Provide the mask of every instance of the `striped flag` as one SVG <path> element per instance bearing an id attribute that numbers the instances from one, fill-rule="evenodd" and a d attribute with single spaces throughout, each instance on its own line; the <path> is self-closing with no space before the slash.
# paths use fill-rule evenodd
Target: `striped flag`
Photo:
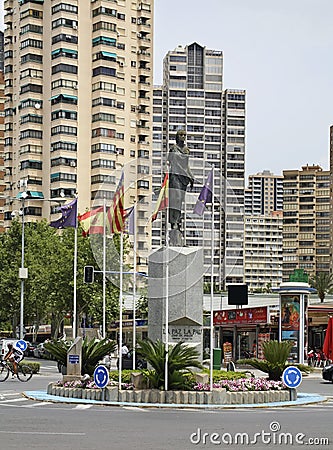
<path id="1" fill-rule="evenodd" d="M 169 176 L 168 172 L 167 172 L 164 179 L 158 198 L 152 217 L 152 221 L 156 220 L 159 211 L 163 210 L 167 208 L 169 203 Z"/>
<path id="2" fill-rule="evenodd" d="M 124 173 L 123 171 L 116 191 L 113 198 L 113 202 L 111 206 L 107 212 L 107 223 L 109 227 L 111 233 L 119 232 L 124 231 L 125 225 L 125 218 L 126 214 L 124 208 Z"/>
<path id="3" fill-rule="evenodd" d="M 83 235 L 86 236 L 92 234 L 103 234 L 103 206 L 101 206 L 78 216 L 78 219 L 83 229 Z"/>

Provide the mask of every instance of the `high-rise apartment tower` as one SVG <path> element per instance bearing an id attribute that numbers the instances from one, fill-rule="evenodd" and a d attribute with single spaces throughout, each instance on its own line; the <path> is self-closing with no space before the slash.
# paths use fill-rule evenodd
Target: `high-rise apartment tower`
<path id="1" fill-rule="evenodd" d="M 244 175 L 245 153 L 245 90 L 223 89 L 223 51 L 208 49 L 196 43 L 184 47 L 179 46 L 174 50 L 168 52 L 164 59 L 163 86 L 157 87 L 154 92 L 153 175 L 153 189 L 158 190 L 162 181 L 168 149 L 175 141 L 175 136 L 178 129 L 186 129 L 187 141 L 191 156 L 190 165 L 195 178 L 194 190 L 186 194 L 186 210 L 183 218 L 184 244 L 190 246 L 200 246 L 204 247 L 205 281 L 210 282 L 211 248 L 212 240 L 214 244 L 214 283 L 220 287 L 226 284 L 244 282 L 243 242 L 244 234 Z M 213 220 L 211 211 L 207 208 L 202 218 L 192 213 L 199 193 L 212 167 L 214 167 L 214 191 L 215 207 Z M 153 225 L 153 248 L 162 244 L 164 238 L 162 214 Z M 214 235 L 212 239 L 211 232 L 212 219 L 214 223 Z"/>

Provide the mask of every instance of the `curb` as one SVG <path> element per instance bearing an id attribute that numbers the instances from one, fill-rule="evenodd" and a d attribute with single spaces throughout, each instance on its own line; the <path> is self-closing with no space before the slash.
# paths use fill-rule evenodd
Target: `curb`
<path id="1" fill-rule="evenodd" d="M 298 393 L 297 400 L 290 401 L 254 404 L 224 405 L 215 405 L 191 404 L 187 405 L 181 404 L 169 404 L 126 402 L 108 401 L 90 400 L 56 396 L 47 394 L 46 391 L 27 391 L 22 394 L 27 398 L 37 401 L 41 401 L 57 403 L 80 404 L 86 404 L 110 406 L 127 406 L 145 408 L 164 408 L 171 409 L 169 408 L 182 409 L 225 409 L 248 408 L 260 408 L 283 407 L 288 407 L 292 406 L 319 403 L 327 401 L 327 397 L 316 394 L 302 393 Z"/>

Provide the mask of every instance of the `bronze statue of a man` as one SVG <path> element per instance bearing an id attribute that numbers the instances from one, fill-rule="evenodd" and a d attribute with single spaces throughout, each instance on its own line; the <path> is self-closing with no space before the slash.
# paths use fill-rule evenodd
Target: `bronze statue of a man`
<path id="1" fill-rule="evenodd" d="M 167 159 L 169 163 L 169 222 L 171 225 L 172 230 L 180 230 L 182 206 L 184 202 L 187 187 L 190 183 L 190 189 L 192 189 L 194 181 L 194 178 L 189 166 L 189 159 L 190 153 L 188 147 L 185 146 L 186 134 L 185 130 L 178 130 L 176 136 L 176 144 L 172 145 L 169 151 Z"/>

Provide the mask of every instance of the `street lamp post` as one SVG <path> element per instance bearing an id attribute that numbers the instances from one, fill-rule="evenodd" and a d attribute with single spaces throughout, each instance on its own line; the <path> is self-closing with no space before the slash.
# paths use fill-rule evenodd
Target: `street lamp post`
<path id="1" fill-rule="evenodd" d="M 25 204 L 25 200 L 28 195 L 24 190 L 22 193 L 22 230 L 21 253 L 21 267 L 19 271 L 19 277 L 21 280 L 21 284 L 20 307 L 20 323 L 19 338 L 22 340 L 24 337 L 24 280 L 28 278 L 28 269 L 24 267 L 25 249 L 25 238 L 24 234 L 25 230 L 25 210 L 24 212 Z"/>

